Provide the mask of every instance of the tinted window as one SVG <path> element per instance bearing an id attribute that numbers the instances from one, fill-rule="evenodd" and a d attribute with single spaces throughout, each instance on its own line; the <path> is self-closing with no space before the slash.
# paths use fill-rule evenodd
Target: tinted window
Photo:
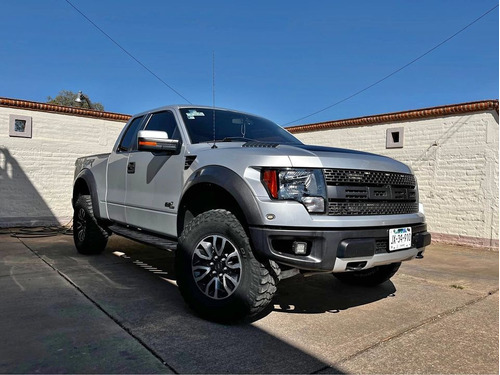
<path id="1" fill-rule="evenodd" d="M 145 129 L 148 130 L 152 130 L 163 131 L 167 132 L 169 139 L 175 139 L 180 140 L 180 136 L 175 119 L 173 113 L 169 111 L 154 113 L 148 122 Z"/>
<path id="2" fill-rule="evenodd" d="M 123 137 L 119 147 L 118 146 L 119 151 L 130 151 L 134 145 L 137 137 L 136 136 L 142 121 L 143 117 L 143 116 L 134 119 L 130 124 Z"/>
<path id="3" fill-rule="evenodd" d="M 184 108 L 180 110 L 185 124 L 192 143 L 210 142 L 214 140 L 214 120 L 215 122 L 215 139 L 218 141 L 228 140 L 241 141 L 252 140 L 264 142 L 274 142 L 283 144 L 287 143 L 296 144 L 302 144 L 296 138 L 278 125 L 264 118 L 238 112 L 222 110 L 215 110 L 215 117 L 213 109 Z"/>

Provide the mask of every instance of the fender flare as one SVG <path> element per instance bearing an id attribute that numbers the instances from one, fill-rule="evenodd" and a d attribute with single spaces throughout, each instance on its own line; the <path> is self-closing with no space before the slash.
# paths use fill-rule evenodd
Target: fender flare
<path id="1" fill-rule="evenodd" d="M 249 186 L 240 175 L 226 167 L 214 165 L 208 165 L 197 170 L 189 177 L 184 186 L 179 207 L 183 206 L 186 193 L 193 187 L 202 183 L 215 185 L 225 190 L 228 194 L 232 196 L 242 211 L 248 225 L 257 226 L 263 225 L 263 216 L 256 198 Z"/>
<path id="2" fill-rule="evenodd" d="M 96 218 L 101 218 L 99 207 L 99 201 L 97 191 L 97 187 L 93 173 L 88 169 L 83 169 L 77 176 L 74 183 L 73 187 L 73 191 L 72 202 L 73 208 L 76 201 L 76 185 L 78 180 L 83 180 L 86 184 L 89 190 L 91 197 L 93 211 Z"/>

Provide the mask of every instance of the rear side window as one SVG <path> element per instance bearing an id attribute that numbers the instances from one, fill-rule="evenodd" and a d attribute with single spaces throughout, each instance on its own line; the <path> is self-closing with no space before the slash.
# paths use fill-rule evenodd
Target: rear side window
<path id="1" fill-rule="evenodd" d="M 172 112 L 168 111 L 154 113 L 148 122 L 146 126 L 145 130 L 151 130 L 162 131 L 167 132 L 169 138 L 174 139 L 181 140 L 179 132 L 175 118 Z"/>
<path id="2" fill-rule="evenodd" d="M 143 119 L 143 115 L 139 117 L 135 118 L 130 124 L 124 135 L 118 148 L 119 151 L 129 151 L 133 148 L 134 144 L 134 142 L 137 138 L 137 134 L 139 130 L 139 126 L 141 125 Z"/>

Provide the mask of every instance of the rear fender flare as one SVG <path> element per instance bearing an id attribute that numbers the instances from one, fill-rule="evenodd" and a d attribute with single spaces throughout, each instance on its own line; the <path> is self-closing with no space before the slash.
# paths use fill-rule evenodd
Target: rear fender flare
<path id="1" fill-rule="evenodd" d="M 79 181 L 83 181 L 86 185 L 90 194 L 91 198 L 93 211 L 96 218 L 101 218 L 99 207 L 99 201 L 97 191 L 97 187 L 94 176 L 89 169 L 83 169 L 78 175 L 75 179 L 73 190 L 72 202 L 73 208 L 75 203 L 78 198 L 79 192 L 82 191 L 78 187 L 81 182 Z"/>

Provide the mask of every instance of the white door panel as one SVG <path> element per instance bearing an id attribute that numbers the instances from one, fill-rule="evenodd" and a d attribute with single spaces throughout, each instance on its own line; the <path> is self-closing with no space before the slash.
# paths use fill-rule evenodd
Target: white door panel
<path id="1" fill-rule="evenodd" d="M 179 155 L 153 155 L 153 153 L 144 151 L 131 153 L 127 163 L 135 163 L 135 173 L 129 173 L 127 177 L 126 212 L 128 223 L 141 228 L 163 233 L 172 236 L 176 236 L 176 216 L 182 188 L 184 161 L 183 152 Z"/>

